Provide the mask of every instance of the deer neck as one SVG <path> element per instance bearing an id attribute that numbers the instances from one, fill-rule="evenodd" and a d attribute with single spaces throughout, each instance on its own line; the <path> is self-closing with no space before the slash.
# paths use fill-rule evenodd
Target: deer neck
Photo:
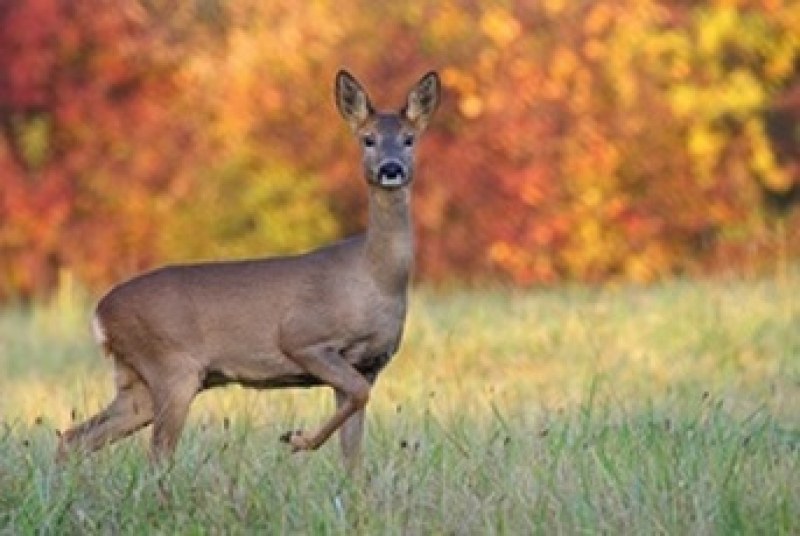
<path id="1" fill-rule="evenodd" d="M 394 190 L 387 190 L 373 186 L 369 186 L 369 214 L 366 235 L 365 256 L 371 275 L 379 287 L 387 293 L 404 293 L 407 288 L 409 277 L 413 264 L 414 244 L 410 202 L 411 190 L 407 187 Z"/>

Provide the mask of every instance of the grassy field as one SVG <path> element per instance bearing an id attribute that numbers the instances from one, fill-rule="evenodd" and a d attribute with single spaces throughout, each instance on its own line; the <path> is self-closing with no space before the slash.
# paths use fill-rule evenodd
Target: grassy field
<path id="1" fill-rule="evenodd" d="M 57 430 L 96 411 L 112 397 L 111 367 L 92 345 L 88 331 L 89 302 L 68 287 L 46 306 L 0 310 L 0 534 L 58 533 L 469 534 L 800 534 L 800 279 L 796 274 L 783 281 L 693 283 L 676 282 L 645 289 L 568 289 L 537 291 L 415 292 L 404 346 L 378 382 L 369 407 L 365 479 L 357 483 L 344 478 L 335 440 L 314 454 L 291 455 L 277 439 L 286 429 L 314 427 L 333 406 L 328 389 L 258 392 L 231 387 L 202 394 L 195 404 L 174 465 L 151 470 L 146 462 L 147 431 L 88 458 L 57 467 L 52 462 Z"/>

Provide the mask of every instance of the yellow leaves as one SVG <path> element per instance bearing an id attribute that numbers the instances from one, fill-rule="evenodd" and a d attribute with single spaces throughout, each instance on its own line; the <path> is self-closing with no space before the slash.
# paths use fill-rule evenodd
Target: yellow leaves
<path id="1" fill-rule="evenodd" d="M 583 49 L 584 53 L 586 57 L 592 60 L 599 60 L 606 54 L 607 50 L 607 46 L 603 40 L 597 39 L 590 39 L 584 44 Z"/>
<path id="2" fill-rule="evenodd" d="M 778 11 L 784 7 L 784 0 L 761 0 L 765 8 L 770 11 Z"/>
<path id="3" fill-rule="evenodd" d="M 482 16 L 480 20 L 480 26 L 483 33 L 493 41 L 498 47 L 502 48 L 506 47 L 520 35 L 521 31 L 521 25 L 512 15 L 502 8 L 496 7 L 491 7 Z"/>
<path id="4" fill-rule="evenodd" d="M 675 85 L 671 90 L 669 96 L 673 110 L 679 117 L 689 119 L 693 121 L 702 120 L 711 121 L 727 115 L 738 117 L 745 117 L 764 106 L 767 96 L 766 89 L 761 81 L 756 78 L 753 73 L 742 69 L 736 69 L 730 73 L 702 86 L 692 83 L 683 83 Z"/>
<path id="5" fill-rule="evenodd" d="M 765 103 L 766 99 L 766 95 L 765 88 L 762 82 L 755 77 L 753 72 L 743 69 L 737 69 L 732 72 L 728 78 L 727 90 L 722 95 L 726 105 L 731 109 L 747 113 L 762 107 Z"/>
<path id="6" fill-rule="evenodd" d="M 560 44 L 552 53 L 548 67 L 548 75 L 544 82 L 544 95 L 548 98 L 558 100 L 569 98 L 575 107 L 581 109 L 586 106 L 591 97 L 592 77 L 588 68 L 582 64 L 581 60 L 573 49 Z"/>
<path id="7" fill-rule="evenodd" d="M 568 0 L 544 0 L 543 3 L 544 8 L 548 15 L 553 16 L 559 15 L 565 8 Z"/>
<path id="8" fill-rule="evenodd" d="M 699 97 L 700 91 L 692 85 L 684 84 L 673 87 L 669 94 L 669 98 L 673 113 L 679 118 L 683 119 L 693 116 L 698 108 Z"/>
<path id="9" fill-rule="evenodd" d="M 631 281 L 642 284 L 650 283 L 659 279 L 668 274 L 671 261 L 671 255 L 661 243 L 654 242 L 647 245 L 643 251 L 629 255 L 624 262 L 624 272 L 625 278 Z"/>
<path id="10" fill-rule="evenodd" d="M 552 282 L 558 277 L 554 268 L 552 258 L 544 252 L 536 252 L 523 247 L 518 243 L 513 243 L 506 241 L 497 241 L 490 246 L 488 253 L 489 261 L 501 267 L 509 273 L 518 281 L 524 283 L 532 283 L 538 281 Z"/>
<path id="11" fill-rule="evenodd" d="M 163 253 L 172 260 L 185 260 L 211 256 L 217 258 L 246 257 L 255 255 L 287 253 L 308 249 L 333 238 L 336 234 L 337 226 L 315 179 L 273 162 L 267 163 L 246 154 L 228 155 L 228 160 L 202 178 L 189 199 L 178 205 L 160 237 Z M 199 227 L 204 233 L 196 232 Z"/>
<path id="12" fill-rule="evenodd" d="M 492 79 L 495 75 L 502 50 L 506 48 L 520 36 L 522 29 L 520 23 L 506 10 L 500 7 L 489 7 L 480 16 L 478 22 L 480 28 L 484 35 L 488 37 L 493 46 L 480 51 L 472 71 L 448 68 L 443 71 L 443 81 L 445 85 L 456 89 L 459 94 L 458 103 L 458 110 L 465 118 L 476 119 L 485 113 L 487 108 L 487 98 L 496 105 L 502 104 L 491 91 L 479 86 L 479 81 Z M 445 7 L 437 18 L 441 19 L 447 11 Z"/>
<path id="13" fill-rule="evenodd" d="M 789 173 L 779 167 L 762 122 L 757 119 L 750 119 L 745 125 L 745 133 L 750 144 L 751 149 L 750 164 L 751 168 L 767 188 L 774 192 L 787 192 L 792 186 L 793 180 Z"/>
<path id="14" fill-rule="evenodd" d="M 719 162 L 722 150 L 729 139 L 724 133 L 705 123 L 697 123 L 690 126 L 686 141 L 688 154 L 692 171 L 701 188 L 707 188 L 714 184 L 714 172 Z"/>
<path id="15" fill-rule="evenodd" d="M 590 9 L 584 23 L 584 30 L 587 35 L 594 36 L 601 34 L 609 27 L 613 20 L 614 16 L 614 9 L 611 5 L 604 3 L 598 3 Z"/>
<path id="16" fill-rule="evenodd" d="M 431 40 L 438 43 L 448 44 L 459 41 L 463 36 L 471 31 L 474 26 L 474 21 L 469 16 L 465 10 L 455 3 L 451 2 L 441 2 L 437 10 L 424 24 L 428 25 L 430 29 Z M 415 3 L 408 3 L 408 6 L 413 6 Z"/>
<path id="17" fill-rule="evenodd" d="M 578 68 L 580 63 L 575 53 L 571 48 L 564 46 L 559 46 L 554 52 L 550 64 L 550 76 L 557 81 L 563 81 L 569 78 Z"/>
<path id="18" fill-rule="evenodd" d="M 800 10 L 795 9 L 796 14 L 793 21 L 784 21 L 788 31 L 774 37 L 774 43 L 770 44 L 768 53 L 764 55 L 765 66 L 764 72 L 769 81 L 774 81 L 779 82 L 786 79 L 791 76 L 794 69 L 795 59 L 798 55 L 798 50 L 800 50 Z"/>
<path id="19" fill-rule="evenodd" d="M 515 247 L 507 241 L 499 241 L 491 244 L 489 251 L 489 257 L 492 261 L 504 264 L 515 261 L 515 258 L 518 254 Z"/>
<path id="20" fill-rule="evenodd" d="M 184 211 L 171 236 L 185 255 L 191 247 L 204 256 L 307 245 L 333 236 L 337 216 L 346 230 L 360 227 L 357 205 L 362 198 L 356 178 L 356 149 L 337 120 L 331 100 L 331 76 L 344 65 L 364 78 L 381 108 L 397 104 L 405 82 L 427 69 L 440 67 L 447 97 L 420 159 L 430 179 L 421 181 L 418 221 L 428 253 L 419 257 L 422 276 L 471 277 L 484 268 L 487 256 L 516 281 L 542 281 L 552 277 L 626 277 L 642 282 L 683 264 L 683 251 L 671 245 L 691 243 L 709 222 L 716 225 L 744 215 L 752 219 L 758 199 L 741 182 L 753 179 L 776 192 L 786 191 L 792 179 L 777 161 L 761 116 L 792 76 L 800 48 L 800 11 L 776 0 L 709 2 L 679 6 L 654 0 L 548 0 L 517 2 L 447 0 L 431 3 L 242 1 L 221 3 L 220 32 L 186 44 L 187 53 L 172 84 L 181 91 L 178 105 L 154 91 L 146 96 L 175 111 L 143 143 L 112 142 L 102 156 L 114 165 L 94 173 L 96 194 L 82 197 L 83 207 L 94 209 L 96 199 L 113 198 L 114 215 L 129 222 L 98 242 L 131 252 L 128 265 L 156 260 L 148 243 L 172 212 Z M 20 134 L 25 162 L 49 167 L 51 127 L 33 121 Z M 98 131 L 66 94 L 54 129 L 65 117 L 76 124 L 67 134 L 83 146 L 101 142 L 111 129 Z M 57 222 L 36 231 L 41 210 L 31 208 L 5 237 L 26 224 L 35 240 L 57 242 Z M 258 154 L 263 161 L 241 166 L 239 179 L 224 172 L 241 153 Z M 323 179 L 344 209 L 333 216 L 325 203 L 329 197 L 311 187 Z M 99 190 L 120 169 L 126 169 L 126 185 Z M 104 57 L 96 75 L 127 65 Z M 675 222 L 655 223 L 645 212 L 675 214 Z M 144 111 L 128 121 L 131 128 L 152 123 Z M 136 186 L 174 172 L 176 176 L 153 186 Z M 206 244 L 194 235 L 200 226 L 209 228 Z M 163 140 L 175 139 L 179 150 L 162 150 Z M 564 216 L 563 227 L 540 219 L 557 219 L 548 211 Z M 287 163 L 281 173 L 265 163 L 274 160 Z M 237 236 L 227 251 L 222 236 Z"/>
<path id="21" fill-rule="evenodd" d="M 25 160 L 27 165 L 34 169 L 39 169 L 46 161 L 50 151 L 52 150 L 51 143 L 52 121 L 46 116 L 42 115 L 31 118 L 27 121 L 21 120 L 9 122 L 10 126 L 9 128 L 18 130 L 18 134 L 20 142 L 22 155 Z"/>
<path id="22" fill-rule="evenodd" d="M 793 69 L 794 57 L 797 48 L 800 48 L 800 44 L 796 46 L 787 46 L 783 47 L 775 54 L 766 60 L 765 73 L 770 80 L 780 80 L 790 75 Z"/>
<path id="23" fill-rule="evenodd" d="M 603 196 L 602 192 L 599 187 L 593 186 L 588 186 L 583 189 L 579 197 L 582 203 L 587 207 L 592 208 L 596 208 L 601 204 L 603 200 Z"/>
<path id="24" fill-rule="evenodd" d="M 648 35 L 642 45 L 644 54 L 658 71 L 666 72 L 672 80 L 679 82 L 691 74 L 691 63 L 692 56 L 695 52 L 695 47 L 686 33 L 676 30 L 666 30 L 653 35 Z"/>
<path id="25" fill-rule="evenodd" d="M 690 129 L 687 139 L 687 148 L 690 155 L 700 160 L 707 161 L 715 161 L 726 140 L 725 136 L 705 125 L 697 125 Z"/>
<path id="26" fill-rule="evenodd" d="M 592 244 L 597 244 L 601 235 L 601 230 L 600 223 L 594 219 L 585 219 L 578 228 L 578 236 L 585 245 Z"/>
<path id="27" fill-rule="evenodd" d="M 622 251 L 618 234 L 604 221 L 588 214 L 584 214 L 574 222 L 574 227 L 568 238 L 568 242 L 560 253 L 566 266 L 569 276 L 586 280 L 601 280 L 607 277 L 611 266 L 616 263 Z"/>
<path id="28" fill-rule="evenodd" d="M 459 101 L 459 110 L 466 118 L 473 119 L 481 115 L 483 111 L 483 99 L 477 95 L 471 94 L 462 97 Z"/>
<path id="29" fill-rule="evenodd" d="M 466 71 L 452 67 L 448 67 L 442 70 L 441 75 L 442 83 L 447 87 L 453 88 L 461 92 L 470 92 L 476 90 L 476 83 L 473 77 Z"/>
<path id="30" fill-rule="evenodd" d="M 718 55 L 722 50 L 724 44 L 728 36 L 737 31 L 737 25 L 738 19 L 736 7 L 732 6 L 725 6 L 706 12 L 706 16 L 701 18 L 701 24 L 697 26 L 698 31 L 697 44 L 699 53 L 708 57 L 712 57 Z"/>
<path id="31" fill-rule="evenodd" d="M 476 78 L 470 73 L 452 67 L 443 70 L 442 75 L 443 84 L 456 90 L 460 95 L 458 103 L 458 109 L 465 118 L 473 119 L 481 115 L 484 109 L 484 102 L 483 98 L 478 90 L 478 84 Z"/>

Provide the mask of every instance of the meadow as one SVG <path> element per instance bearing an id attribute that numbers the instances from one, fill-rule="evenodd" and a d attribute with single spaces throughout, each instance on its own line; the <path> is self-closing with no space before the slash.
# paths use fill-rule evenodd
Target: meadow
<path id="1" fill-rule="evenodd" d="M 377 382 L 369 408 L 364 477 L 352 481 L 343 475 L 336 440 L 312 454 L 293 455 L 277 439 L 287 429 L 314 427 L 334 405 L 329 389 L 257 391 L 231 387 L 200 394 L 172 465 L 152 469 L 147 462 L 148 430 L 89 457 L 74 457 L 61 467 L 52 463 L 57 430 L 96 411 L 112 397 L 111 365 L 92 344 L 88 324 L 92 301 L 68 284 L 48 303 L 0 309 L 0 534 L 142 533 L 219 534 L 798 534 L 800 523 L 800 273 L 777 280 L 696 282 L 676 281 L 650 287 L 564 288 L 549 290 L 414 290 L 404 346 Z"/>

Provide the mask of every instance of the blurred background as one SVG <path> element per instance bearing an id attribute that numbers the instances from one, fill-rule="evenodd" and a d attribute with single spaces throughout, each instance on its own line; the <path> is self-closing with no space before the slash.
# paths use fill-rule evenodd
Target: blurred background
<path id="1" fill-rule="evenodd" d="M 0 5 L 0 300 L 36 298 L 69 281 L 99 292 L 114 281 L 163 262 L 298 252 L 355 232 L 364 227 L 366 202 L 358 149 L 333 105 L 333 76 L 345 66 L 364 82 L 378 107 L 397 108 L 411 85 L 428 69 L 440 70 L 446 98 L 421 147 L 415 206 L 418 241 L 417 279 L 435 284 L 500 282 L 530 287 L 565 282 L 650 282 L 676 277 L 780 275 L 800 258 L 800 2 L 775 0 L 665 0 L 527 1 L 460 0 L 421 2 L 238 0 L 137 1 L 1 0 Z"/>

